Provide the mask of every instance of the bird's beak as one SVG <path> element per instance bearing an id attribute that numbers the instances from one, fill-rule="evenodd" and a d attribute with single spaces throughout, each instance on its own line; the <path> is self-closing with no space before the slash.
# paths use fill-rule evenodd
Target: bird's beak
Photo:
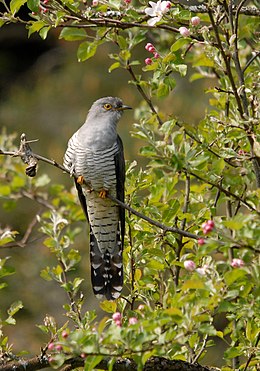
<path id="1" fill-rule="evenodd" d="M 122 105 L 121 107 L 116 108 L 116 110 L 120 111 L 130 109 L 132 109 L 132 107 L 126 105 Z"/>

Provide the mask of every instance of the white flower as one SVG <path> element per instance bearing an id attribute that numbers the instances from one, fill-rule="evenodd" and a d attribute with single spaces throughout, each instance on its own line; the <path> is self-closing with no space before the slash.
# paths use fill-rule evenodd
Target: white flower
<path id="1" fill-rule="evenodd" d="M 153 26 L 158 22 L 159 22 L 165 13 L 170 9 L 171 5 L 170 1 L 162 1 L 160 0 L 156 3 L 152 1 L 149 1 L 151 8 L 147 8 L 145 9 L 145 13 L 151 17 L 153 17 L 147 21 L 148 25 Z"/>

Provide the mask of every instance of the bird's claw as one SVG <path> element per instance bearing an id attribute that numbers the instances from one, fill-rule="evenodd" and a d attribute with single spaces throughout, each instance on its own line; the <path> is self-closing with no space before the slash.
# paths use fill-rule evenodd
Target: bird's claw
<path id="1" fill-rule="evenodd" d="M 80 175 L 79 177 L 78 175 L 77 182 L 78 184 L 82 185 L 84 183 L 84 179 L 82 175 Z"/>
<path id="2" fill-rule="evenodd" d="M 108 191 L 104 189 L 102 189 L 99 193 L 99 197 L 103 199 L 105 199 L 107 197 Z"/>

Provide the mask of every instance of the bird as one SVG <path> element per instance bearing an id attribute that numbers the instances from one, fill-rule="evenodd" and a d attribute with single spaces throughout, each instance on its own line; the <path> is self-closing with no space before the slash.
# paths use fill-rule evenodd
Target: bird
<path id="1" fill-rule="evenodd" d="M 64 167 L 73 175 L 81 206 L 90 226 L 90 249 L 91 279 L 93 291 L 98 299 L 116 300 L 120 295 L 123 287 L 123 251 L 125 228 L 125 209 L 107 197 L 108 193 L 124 203 L 125 185 L 125 165 L 123 143 L 117 132 L 117 125 L 124 111 L 132 108 L 122 103 L 121 98 L 108 96 L 99 99 L 94 102 L 89 110 L 85 123 L 75 132 L 69 140 L 63 160 Z"/>

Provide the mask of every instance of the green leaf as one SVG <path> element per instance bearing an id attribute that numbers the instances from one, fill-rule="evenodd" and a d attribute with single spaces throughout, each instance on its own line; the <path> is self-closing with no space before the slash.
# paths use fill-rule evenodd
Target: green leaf
<path id="1" fill-rule="evenodd" d="M 59 39 L 64 39 L 67 41 L 71 41 L 82 40 L 86 39 L 86 31 L 82 28 L 74 28 L 67 27 L 63 28 L 60 34 Z"/>
<path id="2" fill-rule="evenodd" d="M 5 185 L 1 185 L 3 186 L 0 186 L 0 196 L 9 196 L 11 192 L 11 190 L 10 186 Z"/>
<path id="3" fill-rule="evenodd" d="M 232 269 L 234 270 L 229 271 L 224 274 L 224 279 L 227 285 L 228 286 L 232 285 L 235 281 L 239 280 L 247 275 L 247 274 L 246 270 L 237 268 Z"/>
<path id="4" fill-rule="evenodd" d="M 164 83 L 160 83 L 156 93 L 156 95 L 159 99 L 160 98 L 164 97 L 168 95 L 170 90 L 168 85 Z"/>
<path id="5" fill-rule="evenodd" d="M 13 303 L 10 307 L 7 312 L 10 317 L 11 315 L 11 317 L 15 315 L 22 307 L 23 309 L 23 305 L 21 301 L 17 301 Z"/>
<path id="6" fill-rule="evenodd" d="M 185 77 L 187 72 L 187 65 L 183 64 L 178 64 L 180 65 L 174 65 L 174 70 L 178 72 L 179 72 L 182 77 Z"/>
<path id="7" fill-rule="evenodd" d="M 117 306 L 116 302 L 108 301 L 109 300 L 105 300 L 101 302 L 100 303 L 100 308 L 106 312 L 111 313 L 117 312 L 116 311 Z"/>
<path id="8" fill-rule="evenodd" d="M 228 228 L 232 229 L 233 230 L 238 230 L 242 229 L 245 225 L 245 219 L 244 215 L 238 215 L 233 218 L 234 219 L 223 221 L 223 225 L 224 225 Z"/>
<path id="9" fill-rule="evenodd" d="M 150 260 L 147 264 L 146 266 L 150 268 L 152 268 L 158 270 L 163 270 L 164 268 L 164 264 L 161 263 L 156 260 Z"/>
<path id="10" fill-rule="evenodd" d="M 45 270 L 44 268 L 40 273 L 40 277 L 47 281 L 52 281 L 53 278 L 52 277 L 50 272 L 50 268 L 48 266 Z"/>
<path id="11" fill-rule="evenodd" d="M 91 371 L 102 361 L 103 357 L 104 356 L 97 355 L 99 356 L 92 356 L 88 355 L 85 362 L 84 369 L 86 371 Z"/>
<path id="12" fill-rule="evenodd" d="M 95 42 L 91 43 L 86 41 L 82 43 L 79 46 L 77 53 L 77 57 L 79 62 L 82 62 L 94 56 L 96 52 L 97 48 L 97 44 Z"/>
<path id="13" fill-rule="evenodd" d="M 15 269 L 12 267 L 7 267 L 3 266 L 5 267 L 0 267 L 0 278 L 11 275 L 15 273 Z M 1 258 L 0 260 L 1 262 Z"/>
<path id="14" fill-rule="evenodd" d="M 116 62 L 114 63 L 110 66 L 108 70 L 110 74 L 113 70 L 114 70 L 120 67 L 120 62 Z"/>
<path id="15" fill-rule="evenodd" d="M 205 289 L 205 285 L 204 284 L 201 280 L 192 279 L 190 280 L 185 281 L 182 287 L 182 291 L 184 291 L 190 289 Z"/>
<path id="16" fill-rule="evenodd" d="M 27 5 L 29 9 L 33 12 L 38 12 L 40 7 L 40 0 L 27 0 Z"/>
<path id="17" fill-rule="evenodd" d="M 11 0 L 10 5 L 10 9 L 12 13 L 13 14 L 14 14 L 19 11 L 20 7 L 25 4 L 27 0 Z"/>
<path id="18" fill-rule="evenodd" d="M 44 21 L 40 20 L 34 22 L 33 23 L 30 27 L 29 25 L 28 37 L 30 37 L 33 33 L 38 32 L 45 26 L 46 26 L 46 23 Z"/>
<path id="19" fill-rule="evenodd" d="M 38 187 L 43 187 L 50 183 L 50 179 L 48 175 L 46 174 L 41 175 L 40 177 L 36 178 L 35 182 L 35 186 Z"/>
<path id="20" fill-rule="evenodd" d="M 39 32 L 40 37 L 44 40 L 46 39 L 49 31 L 51 27 L 50 26 L 46 26 L 42 28 Z"/>
<path id="21" fill-rule="evenodd" d="M 131 57 L 131 52 L 129 50 L 125 49 L 126 50 L 121 50 L 119 54 L 120 58 L 124 61 L 128 61 Z"/>
<path id="22" fill-rule="evenodd" d="M 170 51 L 173 52 L 174 52 L 178 50 L 184 46 L 185 45 L 189 43 L 190 43 L 190 41 L 184 38 L 180 38 L 171 46 Z"/>
<path id="23" fill-rule="evenodd" d="M 229 359 L 237 357 L 241 355 L 242 353 L 241 349 L 238 347 L 230 347 L 232 348 L 228 348 L 225 352 L 225 357 L 227 357 Z"/>

